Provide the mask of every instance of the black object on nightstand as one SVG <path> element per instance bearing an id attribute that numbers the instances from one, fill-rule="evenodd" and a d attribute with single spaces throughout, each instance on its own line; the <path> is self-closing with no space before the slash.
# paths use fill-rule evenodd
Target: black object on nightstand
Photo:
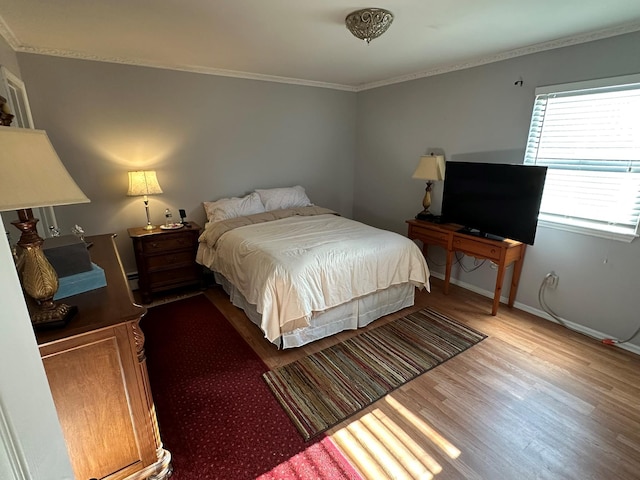
<path id="1" fill-rule="evenodd" d="M 196 286 L 200 287 L 202 283 L 202 267 L 195 262 L 200 226 L 192 222 L 187 227 L 171 230 L 154 229 L 149 231 L 143 227 L 129 228 L 128 233 L 133 243 L 139 278 L 138 283 L 143 303 L 150 303 L 153 294 L 170 290 L 181 287 Z"/>
<path id="2" fill-rule="evenodd" d="M 439 224 L 443 223 L 442 218 L 440 215 L 434 215 L 429 213 L 425 214 L 421 212 L 417 214 L 415 218 L 419 220 L 426 221 Z"/>

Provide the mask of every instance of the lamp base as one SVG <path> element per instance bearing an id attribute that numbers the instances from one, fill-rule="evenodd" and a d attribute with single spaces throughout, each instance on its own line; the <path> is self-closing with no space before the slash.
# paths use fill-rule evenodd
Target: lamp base
<path id="1" fill-rule="evenodd" d="M 419 220 L 432 222 L 433 223 L 442 223 L 442 217 L 438 215 L 434 215 L 429 212 L 421 211 L 423 212 L 418 213 L 415 218 Z"/>
<path id="2" fill-rule="evenodd" d="M 17 211 L 19 220 L 12 222 L 22 233 L 17 245 L 22 248 L 18 257 L 17 267 L 23 289 L 27 294 L 25 298 L 29 306 L 29 312 L 34 329 L 64 327 L 77 311 L 77 307 L 64 304 L 58 304 L 52 300 L 60 286 L 57 274 L 42 250 L 44 240 L 38 236 L 36 225 L 38 220 L 33 217 L 31 209 L 22 209 Z"/>
<path id="3" fill-rule="evenodd" d="M 64 304 L 55 304 L 54 309 L 44 309 L 36 307 L 30 313 L 33 329 L 40 330 L 65 327 L 77 312 L 78 310 L 76 306 L 71 306 Z"/>
<path id="4" fill-rule="evenodd" d="M 143 228 L 146 230 L 152 230 L 158 227 L 155 226 L 150 224 L 148 224 Z"/>

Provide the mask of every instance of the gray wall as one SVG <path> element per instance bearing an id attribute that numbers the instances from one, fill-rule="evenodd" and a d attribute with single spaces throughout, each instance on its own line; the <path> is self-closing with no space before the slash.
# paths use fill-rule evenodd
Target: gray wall
<path id="1" fill-rule="evenodd" d="M 256 188 L 303 185 L 312 201 L 351 217 L 355 143 L 356 95 L 349 92 L 173 71 L 19 53 L 20 68 L 27 88 L 36 127 L 46 130 L 63 162 L 80 187 L 91 200 L 90 204 L 54 208 L 61 230 L 66 234 L 76 222 L 89 234 L 118 233 L 118 247 L 127 272 L 136 271 L 132 248 L 125 229 L 146 224 L 142 199 L 127 196 L 127 170 L 156 169 L 164 194 L 150 197 L 152 222 L 162 222 L 165 208 L 171 208 L 176 219 L 179 208 L 185 208 L 189 218 L 203 225 L 205 218 L 201 202 L 228 196 L 242 195 Z"/>
<path id="2" fill-rule="evenodd" d="M 314 202 L 370 224 L 405 234 L 405 221 L 420 210 L 425 183 L 410 179 L 420 155 L 433 151 L 445 153 L 447 160 L 522 162 L 534 93 L 537 86 L 640 72 L 640 32 L 521 57 L 470 69 L 356 93 L 27 54 L 18 54 L 21 73 L 26 83 L 37 128 L 46 129 L 67 168 L 91 200 L 92 204 L 55 208 L 63 231 L 78 223 L 89 233 L 116 232 L 126 271 L 136 270 L 126 228 L 145 224 L 142 201 L 126 197 L 126 171 L 138 168 L 156 168 L 165 194 L 150 199 L 153 221 L 160 222 L 165 208 L 185 208 L 192 219 L 204 222 L 201 201 L 245 193 L 255 188 L 303 184 Z M 639 241 L 628 244 L 539 227 L 535 246 L 528 248 L 517 301 L 521 307 L 540 314 L 537 292 L 544 275 L 552 269 L 560 275 L 559 288 L 547 296 L 550 304 L 560 316 L 585 328 L 624 338 L 637 327 L 635 286 L 640 268 Z M 453 272 L 456 281 L 479 291 L 493 292 L 496 272 L 486 265 L 469 274 L 456 265 Z M 435 273 L 443 272 L 444 256 L 433 248 L 428 262 Z M 441 187 L 437 185 L 434 194 L 434 211 L 440 209 Z M 463 258 L 464 265 L 473 266 L 473 259 Z M 513 85 L 522 77 L 524 86 Z"/>
<path id="3" fill-rule="evenodd" d="M 10 45 L 6 42 L 2 36 L 0 36 L 0 65 L 4 66 L 17 76 L 20 78 L 21 74 L 16 53 L 13 50 Z M 4 88 L 0 87 L 2 90 L 2 95 L 7 97 L 6 92 L 4 92 Z"/>
<path id="4" fill-rule="evenodd" d="M 425 183 L 411 178 L 420 155 L 433 151 L 444 152 L 447 160 L 522 162 L 531 113 L 535 87 L 539 86 L 636 73 L 640 73 L 640 32 L 627 35 L 530 55 L 479 67 L 362 92 L 358 96 L 358 150 L 354 191 L 354 218 L 402 233 L 406 232 L 405 219 L 411 218 L 420 210 Z M 516 301 L 532 310 L 539 309 L 537 293 L 545 274 L 552 270 L 559 274 L 560 281 L 557 290 L 547 295 L 548 304 L 562 317 L 581 326 L 624 339 L 640 324 L 640 298 L 636 292 L 640 277 L 640 240 L 629 244 L 539 227 L 534 247 L 528 248 Z M 457 264 L 452 274 L 459 281 L 478 289 L 493 292 L 496 272 L 486 265 L 471 273 L 464 272 Z M 430 268 L 436 272 L 443 272 L 444 257 L 439 248 L 430 250 Z M 436 186 L 433 196 L 433 211 L 440 211 L 442 184 Z M 465 258 L 463 264 L 473 268 L 473 259 Z M 513 84 L 521 78 L 525 84 L 521 87 Z M 640 339 L 634 339 L 634 345 L 640 345 Z"/>

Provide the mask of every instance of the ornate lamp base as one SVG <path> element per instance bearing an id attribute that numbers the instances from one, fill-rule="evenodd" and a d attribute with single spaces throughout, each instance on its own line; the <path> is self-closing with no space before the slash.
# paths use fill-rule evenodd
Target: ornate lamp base
<path id="1" fill-rule="evenodd" d="M 77 307 L 64 304 L 54 304 L 54 308 L 49 310 L 41 307 L 37 307 L 33 310 L 30 313 L 32 324 L 35 329 L 61 328 L 67 325 L 67 324 L 77 312 Z"/>
<path id="2" fill-rule="evenodd" d="M 18 246 L 22 248 L 18 258 L 18 268 L 23 289 L 34 302 L 29 308 L 32 323 L 34 328 L 53 328 L 65 326 L 77 311 L 77 307 L 64 304 L 57 304 L 53 300 L 59 286 L 57 274 L 42 251 L 43 240 L 38 236 L 36 228 L 37 219 L 33 218 L 31 209 L 18 210 L 19 221 L 12 222 L 22 233 Z"/>

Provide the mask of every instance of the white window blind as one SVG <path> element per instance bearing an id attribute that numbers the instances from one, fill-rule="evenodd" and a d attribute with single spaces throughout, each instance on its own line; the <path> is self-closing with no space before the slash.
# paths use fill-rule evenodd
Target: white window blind
<path id="1" fill-rule="evenodd" d="M 537 89 L 524 163 L 548 166 L 539 219 L 579 229 L 610 233 L 603 235 L 630 241 L 636 236 L 640 214 L 640 75 Z"/>

